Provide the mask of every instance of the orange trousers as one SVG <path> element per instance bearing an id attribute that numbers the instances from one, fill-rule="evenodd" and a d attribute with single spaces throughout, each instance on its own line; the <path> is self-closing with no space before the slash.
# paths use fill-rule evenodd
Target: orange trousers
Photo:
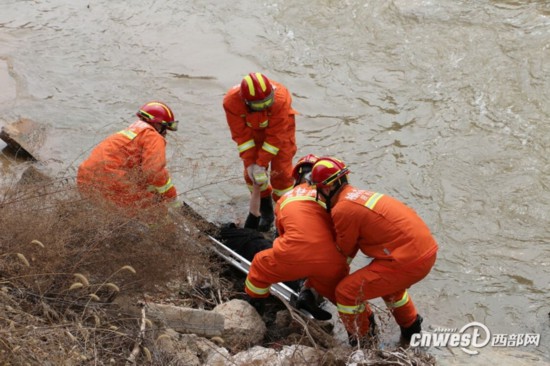
<path id="1" fill-rule="evenodd" d="M 413 324 L 417 316 L 417 311 L 407 289 L 424 278 L 430 271 L 436 261 L 436 253 L 435 253 L 405 268 L 391 268 L 383 265 L 383 261 L 375 259 L 368 265 L 344 278 L 338 285 L 336 289 L 336 298 L 339 315 L 349 334 L 359 337 L 367 335 L 370 323 L 368 319 L 372 312 L 367 301 L 375 298 L 382 297 L 399 326 L 408 327 Z"/>
<path id="2" fill-rule="evenodd" d="M 256 298 L 269 296 L 269 287 L 275 283 L 297 280 L 303 278 L 307 278 L 306 287 L 312 287 L 321 295 L 333 303 L 335 303 L 335 289 L 341 279 L 345 277 L 349 272 L 349 267 L 344 260 L 332 261 L 324 263 L 285 263 L 280 260 L 276 260 L 273 249 L 267 249 L 259 252 L 255 255 L 247 277 L 245 289 L 246 293 L 250 296 Z M 249 286 L 253 286 L 256 290 L 255 292 L 250 290 Z M 258 294 L 258 289 L 265 294 L 261 296 Z"/>

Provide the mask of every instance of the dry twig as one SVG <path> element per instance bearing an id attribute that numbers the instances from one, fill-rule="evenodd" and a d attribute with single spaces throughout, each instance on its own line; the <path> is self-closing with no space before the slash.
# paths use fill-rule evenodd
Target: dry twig
<path id="1" fill-rule="evenodd" d="M 137 305 L 139 305 L 141 309 L 141 321 L 140 330 L 132 351 L 127 359 L 126 366 L 130 365 L 135 364 L 136 358 L 140 352 L 140 348 L 143 342 L 147 322 L 145 310 L 145 304 L 141 302 Z"/>
<path id="2" fill-rule="evenodd" d="M 302 325 L 306 333 L 306 334 L 311 342 L 313 344 L 314 348 L 319 349 L 318 345 L 317 344 L 313 338 L 309 330 L 307 323 L 303 320 L 301 316 L 297 314 L 297 313 L 284 298 L 277 294 L 272 294 L 275 296 L 282 302 L 289 311 L 291 316 L 293 320 L 297 321 L 298 323 Z"/>

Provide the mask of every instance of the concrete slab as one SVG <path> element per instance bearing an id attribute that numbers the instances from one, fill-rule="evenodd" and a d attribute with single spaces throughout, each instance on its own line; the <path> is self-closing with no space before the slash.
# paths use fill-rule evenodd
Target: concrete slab
<path id="1" fill-rule="evenodd" d="M 28 158 L 32 160 L 41 160 L 40 157 L 39 150 L 44 144 L 46 137 L 46 130 L 44 125 L 41 125 L 29 119 L 21 118 L 19 120 L 2 127 L 0 131 L 0 139 L 2 139 L 16 156 Z"/>

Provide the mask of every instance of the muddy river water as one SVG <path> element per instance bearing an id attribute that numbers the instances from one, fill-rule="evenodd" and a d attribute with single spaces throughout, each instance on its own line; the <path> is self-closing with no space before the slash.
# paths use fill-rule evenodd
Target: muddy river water
<path id="1" fill-rule="evenodd" d="M 431 348 L 441 364 L 489 364 L 492 356 L 504 357 L 500 364 L 550 363 L 550 2 L 522 0 L 404 0 L 376 1 L 360 0 L 264 1 L 191 0 L 87 1 L 79 0 L 0 0 L 0 124 L 24 116 L 48 127 L 49 136 L 40 153 L 52 173 L 72 177 L 78 164 L 98 141 L 130 123 L 137 108 L 148 99 L 161 99 L 173 108 L 181 129 L 168 137 L 168 163 L 181 195 L 211 220 L 240 220 L 246 214 L 248 194 L 240 179 L 241 164 L 227 128 L 221 103 L 224 93 L 248 72 L 259 71 L 289 87 L 297 112 L 298 157 L 309 153 L 338 156 L 350 166 L 352 184 L 394 196 L 415 209 L 427 222 L 440 245 L 438 261 L 428 277 L 409 291 L 429 327 L 461 328 L 472 321 L 483 323 L 492 333 L 506 335 L 508 341 L 518 334 L 540 335 L 539 346 L 487 345 L 472 357 L 456 347 Z M 383 330 L 389 340 L 396 337 L 397 327 L 390 321 Z M 5 155 L 0 160 L 3 173 L 17 168 Z M 355 269 L 367 260 L 359 257 L 352 263 Z"/>

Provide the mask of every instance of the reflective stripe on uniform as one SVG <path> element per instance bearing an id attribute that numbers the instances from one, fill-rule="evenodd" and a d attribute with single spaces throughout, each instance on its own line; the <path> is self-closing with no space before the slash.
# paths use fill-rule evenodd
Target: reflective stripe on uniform
<path id="1" fill-rule="evenodd" d="M 386 306 L 389 308 L 397 308 L 403 306 L 409 302 L 409 298 L 408 291 L 405 290 L 403 297 L 399 300 L 395 302 L 386 302 Z"/>
<path id="2" fill-rule="evenodd" d="M 372 210 L 380 199 L 383 197 L 383 194 L 379 193 L 374 193 L 365 203 L 364 205 L 368 208 Z"/>
<path id="3" fill-rule="evenodd" d="M 239 145 L 238 144 L 238 149 L 239 153 L 242 153 L 247 150 L 251 148 L 255 147 L 255 143 L 253 139 L 251 139 L 247 141 Z"/>
<path id="4" fill-rule="evenodd" d="M 150 185 L 148 188 L 148 190 L 152 192 L 156 192 L 160 194 L 164 194 L 165 193 L 173 187 L 173 182 L 172 184 L 171 178 L 169 178 L 165 185 L 160 186 L 156 186 Z"/>
<path id="5" fill-rule="evenodd" d="M 291 202 L 298 201 L 312 201 L 317 203 L 322 207 L 326 209 L 326 207 L 325 203 L 318 200 L 317 201 L 315 197 L 307 196 L 293 196 L 295 197 L 290 197 L 285 199 L 281 204 L 280 206 L 280 210 L 282 210 L 286 204 Z"/>
<path id="6" fill-rule="evenodd" d="M 269 120 L 266 120 L 262 122 L 259 124 L 260 129 L 261 128 L 266 128 L 268 126 L 269 122 Z M 252 124 L 251 123 L 247 121 L 246 124 L 247 126 L 252 128 Z"/>
<path id="7" fill-rule="evenodd" d="M 292 190 L 293 188 L 293 186 L 291 186 L 287 188 L 281 190 L 273 189 L 273 191 L 276 195 L 280 197 L 284 195 L 286 193 Z"/>
<path id="8" fill-rule="evenodd" d="M 130 130 L 122 130 L 117 133 L 120 134 L 126 137 L 131 140 L 133 140 L 137 135 L 136 133 Z"/>
<path id="9" fill-rule="evenodd" d="M 269 291 L 269 287 L 265 288 L 259 288 L 255 286 L 249 281 L 248 277 L 247 276 L 245 283 L 246 288 L 252 292 L 253 293 L 259 295 L 266 295 Z"/>
<path id="10" fill-rule="evenodd" d="M 264 150 L 274 155 L 278 155 L 277 154 L 280 149 L 266 142 L 264 142 L 262 148 Z"/>
<path id="11" fill-rule="evenodd" d="M 357 314 L 361 313 L 365 311 L 365 304 L 362 304 L 350 306 L 343 305 L 339 303 L 337 303 L 337 308 L 338 312 L 345 314 Z"/>

